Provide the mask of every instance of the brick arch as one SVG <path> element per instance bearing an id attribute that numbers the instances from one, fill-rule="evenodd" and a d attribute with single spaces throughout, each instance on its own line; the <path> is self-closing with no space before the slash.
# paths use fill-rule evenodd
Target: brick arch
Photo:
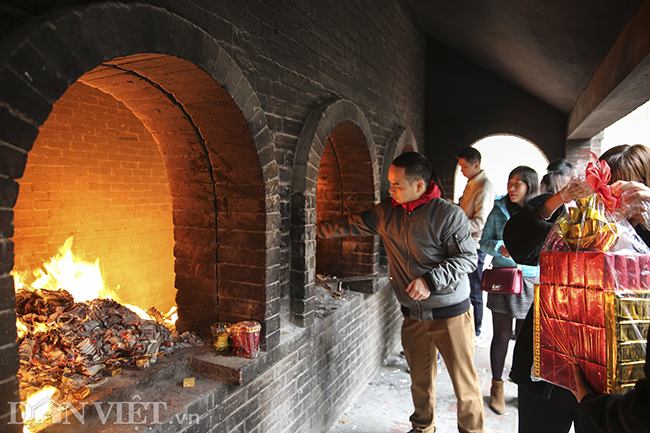
<path id="1" fill-rule="evenodd" d="M 0 51 L 9 54 L 0 68 L 0 75 L 11 91 L 4 91 L 0 103 L 0 207 L 12 209 L 18 194 L 17 181 L 25 170 L 28 154 L 42 124 L 47 120 L 53 105 L 73 83 L 90 71 L 98 77 L 103 73 L 116 79 L 95 86 L 125 102 L 145 123 L 151 126 L 167 162 L 183 157 L 205 182 L 198 202 L 209 209 L 214 218 L 212 222 L 202 221 L 198 213 L 189 211 L 190 205 L 174 209 L 175 217 L 190 219 L 189 229 L 176 228 L 178 237 L 186 237 L 207 250 L 187 252 L 191 256 L 209 256 L 214 263 L 219 262 L 219 281 L 229 282 L 237 278 L 240 285 L 220 292 L 219 315 L 222 320 L 254 318 L 263 322 L 262 345 L 268 350 L 279 343 L 279 320 L 267 320 L 280 313 L 267 304 L 267 290 L 279 284 L 271 269 L 275 264 L 266 264 L 266 254 L 279 248 L 279 242 L 270 229 L 279 218 L 279 180 L 272 139 L 259 99 L 238 65 L 212 37 L 190 22 L 164 9 L 142 4 L 103 3 L 61 10 L 27 25 L 0 45 Z M 3 246 L 1 279 L 10 281 L 12 231 L 0 233 L 0 242 Z M 198 194 L 198 182 L 188 187 L 178 172 L 168 174 L 175 196 Z M 207 313 L 197 319 L 187 313 L 181 327 L 198 330 L 216 317 Z M 216 251 L 216 237 L 211 238 L 211 245 L 204 245 L 203 226 L 216 223 L 220 249 Z M 187 267 L 194 276 L 213 275 L 208 265 L 192 261 Z M 250 241 L 259 246 L 244 254 L 235 251 L 233 246 Z M 209 86 L 210 101 L 202 106 L 205 96 L 195 85 L 200 82 Z M 157 116 L 170 122 L 165 130 L 153 126 Z M 175 252 L 184 253 L 187 243 L 177 242 Z M 183 73 L 191 75 L 196 81 L 175 80 Z M 183 284 L 204 286 L 206 282 L 195 279 Z M 181 305 L 189 295 L 179 295 L 178 301 Z M 57 41 L 57 50 L 49 49 L 52 40 Z M 120 90 L 116 84 L 121 78 L 126 80 Z M 205 290 L 216 293 L 214 283 Z M 82 80 L 91 85 L 91 75 Z M 240 220 L 239 226 L 232 226 L 234 219 Z M 157 107 L 146 106 L 155 101 Z M 168 132 L 175 127 L 178 134 Z"/>
<path id="2" fill-rule="evenodd" d="M 383 199 L 388 197 L 389 184 L 387 178 L 389 169 L 394 159 L 402 153 L 407 150 L 419 152 L 417 142 L 414 135 L 410 129 L 403 127 L 398 127 L 389 139 L 382 163 L 380 190 L 382 200 Z"/>
<path id="3" fill-rule="evenodd" d="M 109 94 L 127 106 L 145 125 L 158 145 L 165 164 L 172 197 L 175 247 L 176 300 L 179 310 L 178 329 L 201 331 L 218 319 L 233 322 L 249 318 L 264 319 L 264 277 L 263 256 L 258 253 L 264 247 L 264 195 L 262 177 L 245 119 L 226 90 L 211 77 L 187 60 L 165 55 L 142 54 L 113 59 L 84 74 L 78 81 Z M 239 293 L 249 293 L 244 300 Z"/>
<path id="4" fill-rule="evenodd" d="M 331 158 L 339 161 L 336 167 L 329 167 L 332 176 L 351 186 L 339 199 L 342 213 L 359 211 L 370 206 L 378 201 L 379 179 L 377 153 L 369 123 L 362 111 L 351 102 L 344 99 L 318 106 L 308 117 L 299 137 L 292 176 L 291 215 L 291 303 L 292 320 L 302 326 L 308 326 L 313 320 L 314 281 L 316 270 L 316 255 L 317 243 L 315 229 L 317 214 L 316 208 L 318 193 L 319 172 L 324 168 L 320 164 L 331 154 Z M 370 268 L 362 270 L 366 273 L 376 265 L 376 242 L 369 246 L 366 241 L 365 253 L 369 256 L 366 265 Z M 364 180 L 353 179 L 360 176 L 365 176 Z M 373 285 L 369 291 L 375 290 Z"/>

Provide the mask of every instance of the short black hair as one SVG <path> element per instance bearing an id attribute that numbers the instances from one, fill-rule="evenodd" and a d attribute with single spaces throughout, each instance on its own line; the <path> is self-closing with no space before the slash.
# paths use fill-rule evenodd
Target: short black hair
<path id="1" fill-rule="evenodd" d="M 412 184 L 417 180 L 422 179 L 427 186 L 430 181 L 432 170 L 429 161 L 422 154 L 415 152 L 405 152 L 396 158 L 391 164 L 397 167 L 405 168 L 405 176 L 408 182 Z"/>
<path id="2" fill-rule="evenodd" d="M 458 159 L 462 158 L 471 163 L 481 162 L 482 157 L 480 152 L 475 148 L 470 146 L 460 151 L 457 156 Z"/>

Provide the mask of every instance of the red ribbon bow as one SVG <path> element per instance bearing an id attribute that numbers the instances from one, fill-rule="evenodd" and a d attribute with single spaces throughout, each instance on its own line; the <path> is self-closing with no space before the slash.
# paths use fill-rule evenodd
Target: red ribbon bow
<path id="1" fill-rule="evenodd" d="M 613 196 L 610 185 L 608 183 L 611 178 L 611 170 L 606 161 L 599 161 L 597 162 L 591 162 L 587 165 L 586 174 L 586 181 L 601 197 L 606 208 L 611 212 L 618 206 L 619 199 Z"/>

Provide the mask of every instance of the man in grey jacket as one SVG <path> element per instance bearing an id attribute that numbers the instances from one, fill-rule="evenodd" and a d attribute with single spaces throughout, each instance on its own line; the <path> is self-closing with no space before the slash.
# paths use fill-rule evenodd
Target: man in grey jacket
<path id="1" fill-rule="evenodd" d="M 410 419 L 414 432 L 434 433 L 435 382 L 438 352 L 442 355 L 450 375 L 457 399 L 459 432 L 484 432 L 484 417 L 483 402 L 478 376 L 474 366 L 474 328 L 469 296 L 470 292 L 468 274 L 475 270 L 477 257 L 467 218 L 460 208 L 440 198 L 440 190 L 434 182 L 430 182 L 431 169 L 426 157 L 414 152 L 408 152 L 401 155 L 393 161 L 388 174 L 391 198 L 362 213 L 344 216 L 333 221 L 321 221 L 318 226 L 318 235 L 323 238 L 357 235 L 380 235 L 388 257 L 392 288 L 400 303 L 404 318 L 402 329 L 402 343 L 412 379 L 411 391 L 415 410 Z"/>

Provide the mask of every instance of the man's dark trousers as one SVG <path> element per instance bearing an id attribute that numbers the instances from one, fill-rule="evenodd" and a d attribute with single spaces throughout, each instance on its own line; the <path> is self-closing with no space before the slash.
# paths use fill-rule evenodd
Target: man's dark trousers
<path id="1" fill-rule="evenodd" d="M 481 329 L 483 314 L 483 298 L 482 291 L 479 289 L 483 271 L 484 262 L 486 254 L 478 249 L 477 254 L 478 256 L 477 269 L 469 275 L 470 287 L 471 290 L 470 295 L 471 303 L 474 308 L 474 318 L 476 335 L 479 336 Z"/>

